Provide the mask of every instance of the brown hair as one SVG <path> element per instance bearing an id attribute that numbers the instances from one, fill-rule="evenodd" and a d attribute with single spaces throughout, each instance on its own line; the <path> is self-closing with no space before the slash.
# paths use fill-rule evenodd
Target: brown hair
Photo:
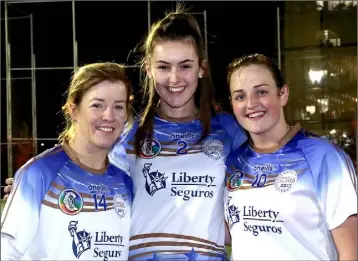
<path id="1" fill-rule="evenodd" d="M 67 93 L 66 103 L 62 107 L 62 111 L 64 115 L 66 124 L 65 128 L 59 136 L 59 141 L 61 142 L 72 139 L 75 133 L 75 130 L 69 112 L 69 105 L 72 104 L 79 106 L 85 93 L 89 91 L 94 86 L 104 81 L 117 82 L 122 82 L 126 86 L 127 96 L 126 104 L 127 116 L 127 123 L 124 131 L 128 131 L 132 125 L 131 97 L 132 89 L 131 83 L 127 77 L 124 66 L 116 63 L 108 63 L 94 63 L 83 66 L 76 70 L 73 75 Z"/>
<path id="2" fill-rule="evenodd" d="M 280 89 L 284 86 L 285 83 L 283 75 L 281 71 L 273 60 L 266 56 L 262 54 L 249 54 L 251 55 L 246 55 L 239 58 L 234 59 L 229 65 L 227 71 L 228 71 L 227 76 L 227 82 L 230 86 L 230 79 L 233 73 L 238 69 L 252 65 L 260 65 L 268 69 L 270 72 L 275 82 L 277 87 Z"/>
<path id="3" fill-rule="evenodd" d="M 206 66 L 203 67 L 204 73 L 203 77 L 199 79 L 198 87 L 195 93 L 194 99 L 196 105 L 199 109 L 199 116 L 203 129 L 201 139 L 205 138 L 210 133 L 211 127 L 211 118 L 221 109 L 214 99 L 214 86 L 210 71 L 205 48 L 205 44 L 202 37 L 198 23 L 192 15 L 186 12 L 180 6 L 177 11 L 169 13 L 162 19 L 153 24 L 147 37 L 142 47 L 142 52 L 144 56 L 141 63 L 142 73 L 144 73 L 143 89 L 142 89 L 145 102 L 144 109 L 139 119 L 139 126 L 135 136 L 135 149 L 137 157 L 140 152 L 140 147 L 141 143 L 144 139 L 151 138 L 153 134 L 153 121 L 160 98 L 155 89 L 155 83 L 145 73 L 145 65 L 149 60 L 156 43 L 160 41 L 178 41 L 188 39 L 192 41 L 197 53 L 199 57 L 199 66 L 206 59 Z"/>

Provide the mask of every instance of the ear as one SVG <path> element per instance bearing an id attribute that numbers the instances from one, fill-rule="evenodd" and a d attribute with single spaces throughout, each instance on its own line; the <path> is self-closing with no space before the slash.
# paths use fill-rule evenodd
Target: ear
<path id="1" fill-rule="evenodd" d="M 69 114 L 73 122 L 77 122 L 77 107 L 74 103 L 70 103 L 67 105 Z"/>
<path id="2" fill-rule="evenodd" d="M 198 77 L 201 78 L 205 76 L 206 75 L 206 71 L 208 67 L 208 63 L 206 59 L 204 59 L 200 64 L 199 73 Z"/>
<path id="3" fill-rule="evenodd" d="M 150 63 L 149 59 L 148 58 L 145 62 L 145 69 L 147 74 L 149 78 L 152 78 L 153 77 Z"/>
<path id="4" fill-rule="evenodd" d="M 281 89 L 280 92 L 281 96 L 280 94 L 280 102 L 282 107 L 283 107 L 287 104 L 289 95 L 289 89 L 288 85 L 285 84 Z"/>

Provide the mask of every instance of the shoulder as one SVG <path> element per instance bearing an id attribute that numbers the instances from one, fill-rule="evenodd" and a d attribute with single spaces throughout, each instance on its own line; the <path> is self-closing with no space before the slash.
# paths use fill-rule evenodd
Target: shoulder
<path id="1" fill-rule="evenodd" d="M 325 139 L 303 129 L 302 128 L 301 134 L 297 142 L 298 146 L 304 154 L 306 159 L 309 163 L 313 173 L 321 173 L 325 175 L 330 173 L 335 176 L 339 176 L 342 172 L 348 171 L 350 173 L 354 171 L 353 163 L 347 153 L 339 146 Z"/>
<path id="2" fill-rule="evenodd" d="M 337 154 L 344 153 L 343 149 L 341 148 L 337 145 L 324 138 L 321 137 L 303 128 L 302 127 L 297 138 L 297 144 L 305 153 L 306 154 L 314 154 L 324 156 L 333 154 Z"/>
<path id="3" fill-rule="evenodd" d="M 247 136 L 244 130 L 233 115 L 229 113 L 223 112 L 219 112 L 214 118 L 217 123 L 221 125 L 222 129 L 223 127 L 232 140 L 232 143 L 231 150 L 234 150 L 240 147 L 240 145 L 244 143 L 247 139 Z"/>
<path id="4" fill-rule="evenodd" d="M 32 158 L 27 162 L 17 171 L 15 175 L 15 179 L 18 179 L 25 175 L 27 180 L 44 180 L 51 179 L 56 175 L 58 170 L 65 164 L 68 159 L 67 155 L 64 151 L 61 145 L 51 148 L 38 155 Z"/>

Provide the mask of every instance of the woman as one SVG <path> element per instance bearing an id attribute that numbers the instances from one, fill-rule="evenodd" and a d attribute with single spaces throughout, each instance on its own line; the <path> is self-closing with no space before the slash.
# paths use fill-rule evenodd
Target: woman
<path id="1" fill-rule="evenodd" d="M 229 66 L 227 79 L 230 86 L 231 100 L 234 113 L 239 122 L 249 134 L 249 140 L 229 156 L 227 162 L 227 182 L 226 217 L 232 240 L 232 260 L 357 260 L 356 248 L 357 242 L 357 195 L 355 190 L 357 179 L 351 160 L 339 147 L 306 131 L 297 123 L 293 126 L 289 126 L 285 119 L 283 108 L 287 103 L 289 91 L 277 66 L 268 58 L 260 54 L 256 54 L 243 57 L 233 61 Z"/>
<path id="2" fill-rule="evenodd" d="M 1 260 L 79 260 L 127 260 L 132 196 L 132 183 L 128 175 L 120 169 L 108 162 L 107 154 L 112 144 L 118 139 L 126 123 L 130 126 L 130 102 L 131 86 L 121 65 L 110 63 L 98 63 L 84 66 L 75 73 L 71 82 L 66 103 L 62 108 L 67 120 L 67 126 L 60 136 L 60 145 L 48 150 L 33 158 L 16 172 L 14 186 L 1 217 Z"/>
<path id="3" fill-rule="evenodd" d="M 128 166 L 134 185 L 134 196 L 129 260 L 162 259 L 219 260 L 225 257 L 224 236 L 225 230 L 224 214 L 222 208 L 225 172 L 225 160 L 232 147 L 235 148 L 245 140 L 245 135 L 234 118 L 227 114 L 218 113 L 218 106 L 214 99 L 213 86 L 208 61 L 205 55 L 204 43 L 197 22 L 191 15 L 181 11 L 175 11 L 153 25 L 143 47 L 144 54 L 143 67 L 146 74 L 144 84 L 146 106 L 130 134 L 126 136 L 111 151 L 110 158 L 113 163 L 119 166 Z"/>

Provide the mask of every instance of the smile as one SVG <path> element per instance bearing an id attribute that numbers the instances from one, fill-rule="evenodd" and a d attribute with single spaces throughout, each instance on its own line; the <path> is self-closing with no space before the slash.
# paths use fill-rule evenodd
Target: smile
<path id="1" fill-rule="evenodd" d="M 168 87 L 168 90 L 171 92 L 177 93 L 183 91 L 185 87 Z"/>
<path id="2" fill-rule="evenodd" d="M 246 114 L 246 117 L 253 119 L 251 118 L 257 118 L 262 116 L 265 115 L 265 112 L 254 112 L 256 113 Z"/>
<path id="3" fill-rule="evenodd" d="M 113 132 L 114 130 L 114 128 L 110 127 L 96 127 L 97 130 L 105 132 Z"/>

